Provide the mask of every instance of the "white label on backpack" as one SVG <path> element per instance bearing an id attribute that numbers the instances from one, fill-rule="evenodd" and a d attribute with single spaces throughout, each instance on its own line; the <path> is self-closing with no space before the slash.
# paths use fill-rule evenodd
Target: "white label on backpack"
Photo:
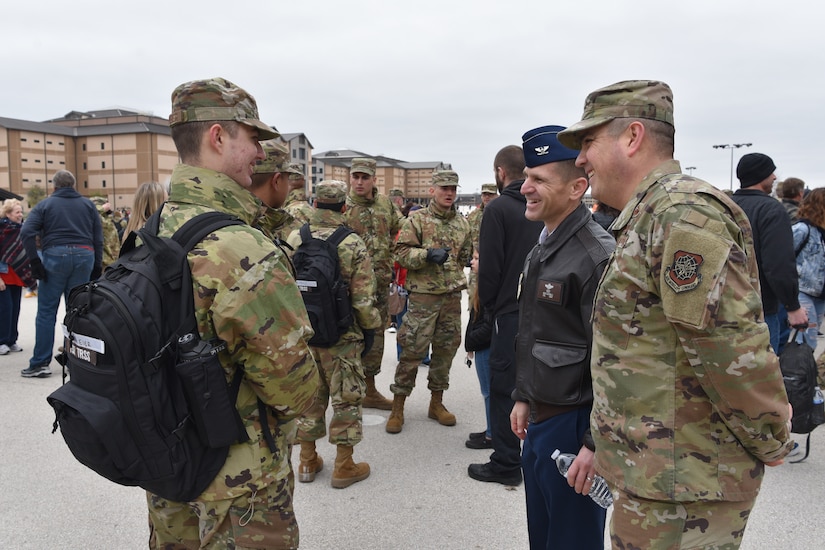
<path id="1" fill-rule="evenodd" d="M 63 325 L 63 332 L 65 337 L 71 340 L 79 346 L 105 355 L 105 342 L 99 339 L 77 333 L 73 333 L 70 337 L 67 327 Z"/>
<path id="2" fill-rule="evenodd" d="M 296 280 L 296 283 L 300 291 L 306 291 L 310 288 L 317 288 L 317 281 L 305 280 Z"/>

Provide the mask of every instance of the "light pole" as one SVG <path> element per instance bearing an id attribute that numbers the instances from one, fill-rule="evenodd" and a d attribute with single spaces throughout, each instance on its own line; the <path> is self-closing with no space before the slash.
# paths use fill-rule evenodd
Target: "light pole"
<path id="1" fill-rule="evenodd" d="M 689 172 L 687 173 L 690 175 L 692 175 L 692 171 L 696 169 L 696 167 L 694 166 L 689 166 L 684 169 Z"/>
<path id="2" fill-rule="evenodd" d="M 730 180 L 730 190 L 733 191 L 733 176 L 734 172 L 733 165 L 734 150 L 743 147 L 751 147 L 753 143 L 740 143 L 736 144 L 723 144 L 713 145 L 713 149 L 730 149 L 731 157 Z"/>

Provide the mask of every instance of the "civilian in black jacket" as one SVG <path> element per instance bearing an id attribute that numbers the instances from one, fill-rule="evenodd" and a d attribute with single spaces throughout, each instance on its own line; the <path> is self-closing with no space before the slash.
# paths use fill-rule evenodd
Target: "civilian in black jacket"
<path id="1" fill-rule="evenodd" d="M 525 164 L 521 147 L 511 145 L 499 150 L 494 161 L 495 178 L 501 196 L 487 205 L 480 229 L 479 246 L 479 296 L 482 307 L 492 312 L 494 321 L 490 352 L 490 417 L 493 451 L 487 464 L 470 464 L 467 475 L 476 480 L 513 485 L 521 483 L 520 442 L 510 428 L 509 416 L 514 404 L 511 395 L 515 385 L 515 338 L 518 331 L 518 312 L 517 289 L 522 267 L 527 254 L 537 241 L 543 225 L 541 221 L 529 221 L 524 217 L 526 201 L 520 192 Z"/>
<path id="2" fill-rule="evenodd" d="M 800 307 L 798 299 L 798 281 L 790 219 L 787 212 L 780 202 L 769 195 L 776 177 L 774 173 L 776 168 L 771 158 L 761 153 L 750 153 L 742 157 L 737 166 L 737 175 L 742 187 L 733 194 L 732 198 L 747 216 L 752 226 L 755 253 L 758 266 L 765 322 L 769 326 L 771 345 L 778 355 L 783 345 L 782 333 L 786 326 L 808 325 L 806 309 Z"/>

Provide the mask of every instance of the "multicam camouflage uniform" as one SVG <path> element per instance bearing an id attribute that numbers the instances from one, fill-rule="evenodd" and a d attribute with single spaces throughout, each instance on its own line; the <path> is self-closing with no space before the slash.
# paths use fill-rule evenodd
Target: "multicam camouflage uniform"
<path id="1" fill-rule="evenodd" d="M 120 242 L 116 226 L 115 226 L 111 215 L 111 211 L 104 210 L 103 205 L 109 201 L 104 197 L 96 196 L 91 198 L 100 216 L 103 233 L 103 245 L 102 268 L 104 269 L 114 263 L 119 258 Z"/>
<path id="2" fill-rule="evenodd" d="M 245 373 L 236 404 L 251 440 L 231 446 L 226 463 L 207 489 L 192 503 L 178 503 L 148 494 L 150 517 L 158 547 L 199 547 L 201 532 L 215 531 L 207 547 L 260 547 L 260 540 L 280 540 L 280 548 L 297 548 L 299 532 L 292 507 L 293 475 L 290 459 L 290 441 L 294 434 L 294 420 L 313 403 L 319 382 L 318 372 L 306 343 L 313 331 L 285 257 L 261 232 L 246 226 L 232 226 L 212 233 L 188 255 L 195 287 L 195 306 L 199 331 L 203 339 L 220 338 L 229 344 L 220 357 L 229 381 L 239 366 Z M 164 208 L 161 235 L 169 236 L 186 221 L 203 212 L 217 210 L 236 215 L 251 224 L 262 204 L 222 173 L 181 164 L 173 171 L 169 204 Z M 271 453 L 264 438 L 258 414 L 257 397 L 268 406 L 268 422 L 277 443 L 277 453 Z M 220 518 L 219 526 L 209 518 Z"/>
<path id="3" fill-rule="evenodd" d="M 364 342 L 362 329 L 381 329 L 381 318 L 373 303 L 375 284 L 371 261 L 364 242 L 357 234 L 351 233 L 337 247 L 342 276 L 349 286 L 355 322 L 331 348 L 310 347 L 322 375 L 322 380 L 315 403 L 298 421 L 297 440 L 302 441 L 315 441 L 326 435 L 325 412 L 331 400 L 333 412 L 329 427 L 329 442 L 335 445 L 346 445 L 353 446 L 363 439 L 361 405 L 366 387 L 361 358 Z M 344 214 L 324 209 L 313 209 L 309 222 L 313 237 L 327 239 L 339 226 L 344 225 Z M 301 243 L 301 235 L 295 230 L 286 241 L 296 250 Z M 346 188 L 342 181 L 342 192 Z"/>
<path id="4" fill-rule="evenodd" d="M 376 289 L 374 297 L 374 304 L 381 316 L 381 327 L 376 332 L 372 350 L 362 359 L 366 377 L 373 377 L 380 373 L 384 347 L 384 329 L 389 326 L 388 300 L 389 286 L 392 280 L 392 253 L 395 237 L 399 228 L 399 220 L 392 202 L 385 196 L 380 194 L 374 189 L 372 198 L 360 197 L 351 190 L 346 199 L 347 209 L 345 213 L 346 224 L 364 240 L 373 265 L 376 282 Z"/>
<path id="5" fill-rule="evenodd" d="M 431 201 L 429 206 L 406 219 L 402 225 L 396 246 L 396 258 L 400 265 L 408 269 L 405 287 L 409 290 L 408 309 L 398 336 L 402 351 L 391 390 L 396 395 L 410 395 L 415 385 L 418 366 L 432 343 L 431 361 L 428 375 L 428 388 L 432 391 L 443 391 L 449 388 L 449 370 L 461 340 L 461 317 L 460 304 L 461 290 L 467 287 L 464 271 L 472 252 L 469 226 L 466 220 L 453 209 L 444 211 Z M 431 248 L 450 248 L 449 257 L 442 266 L 427 261 L 427 251 Z"/>
<path id="6" fill-rule="evenodd" d="M 659 547 L 663 523 L 656 513 L 673 513 L 671 520 L 715 534 L 738 529 L 739 542 L 751 507 L 761 484 L 765 462 L 777 460 L 789 452 L 788 406 L 777 358 L 769 349 L 769 335 L 763 319 L 751 227 L 742 211 L 726 195 L 700 180 L 681 174 L 678 162 L 669 160 L 650 173 L 640 184 L 613 226 L 618 236 L 617 247 L 601 281 L 594 306 L 593 383 L 595 397 L 591 420 L 596 446 L 596 469 L 610 484 L 619 488 L 615 508 L 620 514 L 635 514 L 633 518 L 620 522 L 648 532 L 652 547 Z M 624 547 L 619 533 L 614 533 L 614 543 Z"/>
<path id="7" fill-rule="evenodd" d="M 290 190 L 284 203 L 283 209 L 292 216 L 299 227 L 308 222 L 313 209 L 308 202 L 305 190 L 301 189 Z M 286 237 L 290 234 L 286 232 Z"/>

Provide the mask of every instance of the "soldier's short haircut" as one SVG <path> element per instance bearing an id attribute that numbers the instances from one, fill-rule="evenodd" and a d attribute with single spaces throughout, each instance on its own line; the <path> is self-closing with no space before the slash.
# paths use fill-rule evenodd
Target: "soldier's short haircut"
<path id="1" fill-rule="evenodd" d="M 580 178 L 586 178 L 586 173 L 583 167 L 577 167 L 575 163 L 575 159 L 570 159 L 552 163 L 555 165 L 559 175 L 565 182 Z"/>
<path id="2" fill-rule="evenodd" d="M 59 170 L 53 177 L 53 184 L 55 188 L 67 188 L 74 187 L 76 183 L 75 176 L 70 172 L 66 170 Z"/>
<path id="3" fill-rule="evenodd" d="M 272 177 L 275 173 L 253 173 L 252 178 L 251 188 L 256 189 L 262 186 L 268 182 Z"/>
<path id="4" fill-rule="evenodd" d="M 520 146 L 510 145 L 501 149 L 496 155 L 494 162 L 494 168 L 502 167 L 509 177 L 517 179 L 521 178 L 525 167 L 525 163 L 523 151 Z"/>
<path id="5" fill-rule="evenodd" d="M 239 123 L 232 121 L 194 121 L 176 125 L 170 128 L 172 138 L 178 151 L 179 156 L 184 163 L 191 164 L 196 163 L 199 159 L 200 148 L 202 143 L 203 137 L 207 130 L 214 124 L 220 124 L 223 129 L 232 137 L 236 137 L 238 133 Z"/>
<path id="6" fill-rule="evenodd" d="M 637 118 L 617 118 L 608 122 L 608 133 L 613 137 L 617 137 L 634 122 L 638 122 L 644 125 L 646 129 L 646 134 L 658 154 L 672 158 L 675 150 L 675 127 L 668 123 L 656 120 Z"/>
<path id="7" fill-rule="evenodd" d="M 781 197 L 791 199 L 798 197 L 803 191 L 805 186 L 805 182 L 798 178 L 790 177 L 785 179 L 782 183 L 781 189 L 782 193 Z"/>

